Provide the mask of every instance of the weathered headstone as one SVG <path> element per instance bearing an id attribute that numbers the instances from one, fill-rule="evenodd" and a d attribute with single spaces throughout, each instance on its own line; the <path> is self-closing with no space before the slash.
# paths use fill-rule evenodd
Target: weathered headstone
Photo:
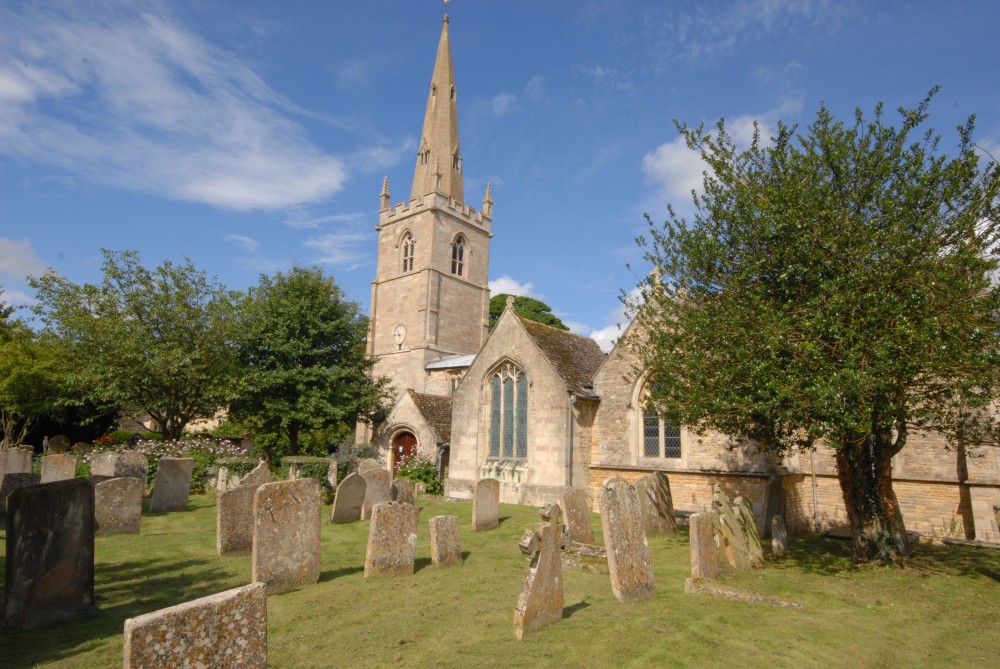
<path id="1" fill-rule="evenodd" d="M 477 480 L 473 486 L 472 511 L 472 531 L 487 531 L 499 527 L 499 504 L 500 482 L 495 479 L 487 478 Z"/>
<path id="2" fill-rule="evenodd" d="M 419 497 L 423 496 L 427 494 L 427 484 L 424 482 L 418 482 L 420 481 L 414 483 L 414 491 L 415 497 Z"/>
<path id="3" fill-rule="evenodd" d="M 5 626 L 17 629 L 32 629 L 54 623 L 97 615 L 94 598 L 94 488 L 82 477 L 40 485 L 34 485 L 14 491 L 9 497 L 6 542 L 6 575 L 4 593 Z"/>
<path id="4" fill-rule="evenodd" d="M 431 553 L 432 563 L 440 567 L 459 565 L 463 562 L 461 553 L 459 525 L 457 517 L 448 515 L 431 518 L 429 522 Z"/>
<path id="5" fill-rule="evenodd" d="M 357 522 L 361 517 L 361 513 L 365 498 L 367 485 L 365 479 L 359 474 L 353 473 L 346 476 L 337 488 L 329 522 L 333 524 L 343 524 Z"/>
<path id="6" fill-rule="evenodd" d="M 95 515 L 96 533 L 101 535 L 120 534 L 138 534 L 140 530 L 143 497 L 145 490 L 145 482 L 132 477 L 109 478 L 95 485 Z"/>
<path id="7" fill-rule="evenodd" d="M 529 570 L 520 595 L 514 617 L 514 635 L 519 639 L 557 622 L 563 618 L 564 601 L 560 547 L 560 540 L 564 531 L 559 522 L 560 510 L 556 506 L 547 521 L 537 525 L 533 531 L 537 538 L 537 549 L 531 559 Z"/>
<path id="8" fill-rule="evenodd" d="M 146 455 L 136 452 L 123 452 L 118 454 L 117 460 L 115 464 L 114 476 L 119 477 L 126 477 L 137 478 L 143 481 L 144 483 L 148 481 L 148 474 L 149 464 Z"/>
<path id="9" fill-rule="evenodd" d="M 41 460 L 41 483 L 47 483 L 75 478 L 76 474 L 77 460 L 76 456 L 65 454 L 56 454 L 52 455 L 44 455 Z"/>
<path id="10" fill-rule="evenodd" d="M 672 535 L 676 533 L 677 523 L 674 513 L 670 488 L 668 479 L 663 472 L 657 472 L 641 477 L 634 485 L 639 495 L 643 510 L 643 519 L 647 536 Z"/>
<path id="11" fill-rule="evenodd" d="M 388 470 L 381 468 L 367 469 L 361 476 L 366 480 L 365 498 L 362 508 L 361 519 L 367 519 L 371 517 L 373 506 L 383 502 L 390 501 L 390 495 L 391 475 Z"/>
<path id="12" fill-rule="evenodd" d="M 363 475 L 366 472 L 375 469 L 379 469 L 383 468 L 381 461 L 373 458 L 361 458 L 357 460 L 357 468 L 356 470 L 359 475 Z"/>
<path id="13" fill-rule="evenodd" d="M 12 448 L 10 449 L 0 450 L 0 478 L 7 474 L 20 474 L 32 472 L 32 459 L 33 453 L 31 449 L 25 448 Z"/>
<path id="14" fill-rule="evenodd" d="M 40 476 L 29 472 L 25 473 L 9 473 L 3 476 L 0 482 L 0 516 L 6 515 L 6 501 L 10 494 L 19 489 L 40 483 Z"/>
<path id="15" fill-rule="evenodd" d="M 402 503 L 415 504 L 414 486 L 410 479 L 402 478 L 392 480 L 390 491 L 390 501 L 396 501 Z"/>
<path id="16" fill-rule="evenodd" d="M 45 449 L 45 452 L 49 454 L 64 454 L 68 452 L 72 445 L 70 439 L 64 435 L 58 435 L 49 439 Z"/>
<path id="17" fill-rule="evenodd" d="M 331 459 L 327 472 L 326 482 L 329 488 L 335 490 L 338 484 L 338 465 L 336 461 Z"/>
<path id="18" fill-rule="evenodd" d="M 732 566 L 739 571 L 746 570 L 752 566 L 752 559 L 741 527 L 734 513 L 728 497 L 717 483 L 714 494 L 713 508 L 719 515 L 721 526 L 721 544 L 727 558 Z"/>
<path id="19" fill-rule="evenodd" d="M 254 518 L 254 496 L 260 485 L 241 485 L 218 494 L 216 498 L 217 533 L 217 552 L 219 556 L 230 556 L 251 554 L 253 546 Z"/>
<path id="20" fill-rule="evenodd" d="M 772 554 L 777 557 L 783 557 L 787 551 L 787 532 L 783 516 L 779 515 L 774 515 L 771 521 L 771 538 Z"/>
<path id="21" fill-rule="evenodd" d="M 591 523 L 590 508 L 590 497 L 587 489 L 577 488 L 567 488 L 560 499 L 559 504 L 566 525 L 574 542 L 585 544 L 593 544 L 595 539 Z"/>
<path id="22" fill-rule="evenodd" d="M 274 478 L 266 462 L 261 461 L 254 469 L 245 476 L 239 479 L 238 485 L 243 486 L 257 486 L 273 482 Z"/>
<path id="23" fill-rule="evenodd" d="M 252 581 L 266 583 L 268 593 L 281 592 L 318 581 L 320 570 L 320 521 L 321 493 L 318 483 L 311 478 L 263 484 L 257 489 L 254 500 L 254 525 L 252 555 Z"/>
<path id="24" fill-rule="evenodd" d="M 409 574 L 413 574 L 419 511 L 414 505 L 389 501 L 376 504 L 373 508 L 367 546 L 364 573 L 364 578 Z"/>
<path id="25" fill-rule="evenodd" d="M 124 621 L 123 669 L 141 669 L 165 667 L 183 667 L 267 669 L 267 638 L 266 589 L 263 583 L 252 584 L 149 613 Z"/>
<path id="26" fill-rule="evenodd" d="M 763 552 L 761 542 L 752 508 L 748 500 L 741 496 L 734 499 L 733 509 L 740 527 L 749 552 L 752 564 L 763 564 Z"/>
<path id="27" fill-rule="evenodd" d="M 637 602 L 656 594 L 647 537 L 644 528 L 641 505 L 635 489 L 621 478 L 613 477 L 607 480 L 602 487 L 599 503 L 612 590 L 617 600 L 624 604 Z"/>
<path id="28" fill-rule="evenodd" d="M 722 540 L 722 529 L 721 520 L 718 513 L 711 512 L 690 515 L 689 521 L 691 574 L 693 578 L 714 579 L 733 572 L 733 567 L 726 555 Z"/>
<path id="29" fill-rule="evenodd" d="M 192 474 L 195 466 L 194 458 L 178 458 L 164 457 L 159 459 L 156 472 L 156 476 L 150 502 L 150 512 L 155 513 L 187 509 Z"/>
<path id="30" fill-rule="evenodd" d="M 118 457 L 114 452 L 103 452 L 95 455 L 91 458 L 90 465 L 90 472 L 91 476 L 107 477 L 111 478 L 115 477 L 115 470 Z"/>
<path id="31" fill-rule="evenodd" d="M 242 480 L 237 472 L 247 467 L 256 463 L 255 459 L 249 458 L 231 457 L 233 458 L 221 458 L 215 461 L 216 472 L 213 484 L 213 488 L 216 495 L 239 486 Z M 269 480 L 258 482 L 260 483 L 270 482 L 273 478 Z"/>

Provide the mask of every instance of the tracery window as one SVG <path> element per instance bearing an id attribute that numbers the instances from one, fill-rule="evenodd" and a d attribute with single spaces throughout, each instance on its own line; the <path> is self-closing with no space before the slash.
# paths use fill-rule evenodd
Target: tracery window
<path id="1" fill-rule="evenodd" d="M 415 243 L 411 234 L 407 232 L 404 236 L 402 243 L 402 271 L 407 272 L 412 271 L 414 266 L 414 249 Z"/>
<path id="2" fill-rule="evenodd" d="M 681 432 L 680 427 L 666 423 L 662 417 L 655 412 L 647 410 L 643 418 L 643 457 L 676 458 L 681 458 Z"/>
<path id="3" fill-rule="evenodd" d="M 454 241 L 452 245 L 452 254 L 451 273 L 458 276 L 463 276 L 464 268 L 464 253 L 465 241 L 462 236 L 458 236 Z"/>
<path id="4" fill-rule="evenodd" d="M 527 457 L 527 423 L 528 389 L 527 379 L 523 371 L 512 363 L 505 363 L 488 378 L 490 400 L 489 449 L 489 458 L 510 458 L 523 459 Z"/>

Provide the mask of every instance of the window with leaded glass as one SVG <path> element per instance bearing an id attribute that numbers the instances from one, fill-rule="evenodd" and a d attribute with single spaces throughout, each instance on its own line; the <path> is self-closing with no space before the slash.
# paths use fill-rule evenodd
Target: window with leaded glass
<path id="1" fill-rule="evenodd" d="M 666 423 L 663 418 L 654 412 L 646 412 L 643 419 L 642 445 L 644 457 L 655 458 L 681 458 L 681 434 L 680 427 Z"/>
<path id="2" fill-rule="evenodd" d="M 411 234 L 407 232 L 403 239 L 402 246 L 402 271 L 405 272 L 412 271 L 414 266 L 414 249 L 415 243 Z"/>
<path id="3" fill-rule="evenodd" d="M 511 363 L 505 363 L 490 376 L 488 383 L 490 395 L 489 446 L 489 458 L 512 458 L 523 459 L 527 457 L 527 427 L 528 383 L 523 371 Z"/>
<path id="4" fill-rule="evenodd" d="M 465 242 L 463 237 L 459 236 L 454 241 L 452 247 L 452 256 L 451 273 L 458 276 L 462 276 L 464 269 L 464 250 Z"/>

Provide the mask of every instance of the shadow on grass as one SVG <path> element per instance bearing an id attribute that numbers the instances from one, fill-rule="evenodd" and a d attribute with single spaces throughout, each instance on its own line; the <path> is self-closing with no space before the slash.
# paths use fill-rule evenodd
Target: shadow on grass
<path id="1" fill-rule="evenodd" d="M 913 548 L 911 557 L 903 564 L 906 569 L 919 569 L 921 578 L 937 575 L 968 576 L 976 576 L 991 580 L 995 583 L 1000 583 L 1000 550 L 984 546 L 952 545 L 939 546 L 916 544 Z"/>
<path id="2" fill-rule="evenodd" d="M 415 559 L 414 564 L 414 573 L 418 572 L 427 567 L 432 565 L 432 560 L 428 557 L 421 557 Z"/>
<path id="3" fill-rule="evenodd" d="M 461 557 L 464 563 L 471 555 L 471 551 L 461 551 Z"/>
<path id="4" fill-rule="evenodd" d="M 583 600 L 579 602 L 570 606 L 564 607 L 563 612 L 563 618 L 569 618 L 577 612 L 588 607 L 592 605 L 587 600 Z"/>
<path id="5" fill-rule="evenodd" d="M 498 525 L 502 525 L 506 522 L 504 521 L 510 520 L 511 516 L 499 516 L 498 519 Z"/>
<path id="6" fill-rule="evenodd" d="M 325 582 L 333 580 L 337 578 L 344 577 L 364 571 L 364 565 L 359 566 L 352 566 L 339 568 L 339 569 L 324 571 L 320 573 L 319 582 Z"/>

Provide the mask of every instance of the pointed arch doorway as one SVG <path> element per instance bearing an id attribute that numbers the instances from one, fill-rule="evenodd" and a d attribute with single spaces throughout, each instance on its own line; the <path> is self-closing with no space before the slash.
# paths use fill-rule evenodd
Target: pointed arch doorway
<path id="1" fill-rule="evenodd" d="M 394 436 L 392 442 L 392 469 L 393 475 L 395 475 L 402 461 L 412 456 L 416 448 L 417 440 L 414 434 L 407 431 L 403 431 Z"/>

